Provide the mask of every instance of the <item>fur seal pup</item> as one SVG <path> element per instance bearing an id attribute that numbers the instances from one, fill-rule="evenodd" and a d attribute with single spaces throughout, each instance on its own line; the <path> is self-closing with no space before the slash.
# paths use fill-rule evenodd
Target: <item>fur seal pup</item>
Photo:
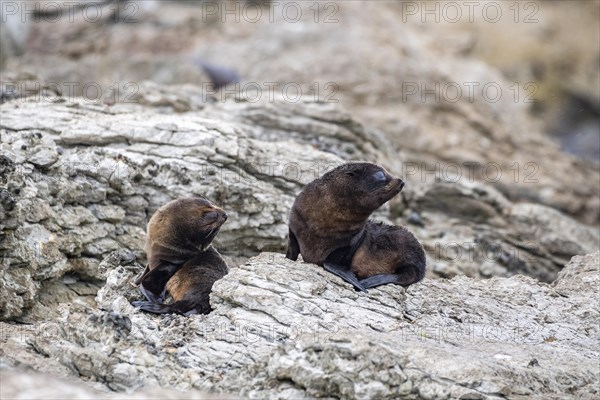
<path id="1" fill-rule="evenodd" d="M 423 247 L 413 234 L 404 227 L 385 224 L 381 222 L 376 222 L 368 220 L 365 227 L 366 233 L 361 244 L 355 252 L 351 262 L 351 270 L 360 281 L 361 285 L 368 288 L 390 283 L 407 286 L 422 280 L 425 274 L 426 257 Z"/>
<path id="2" fill-rule="evenodd" d="M 210 244 L 227 218 L 227 214 L 206 199 L 190 197 L 173 200 L 157 210 L 148 223 L 146 246 L 148 264 L 141 276 L 136 279 L 135 283 L 140 285 L 140 290 L 148 302 L 135 302 L 135 305 L 146 311 L 161 313 L 168 312 L 187 312 L 195 308 L 200 313 L 208 307 L 208 295 L 214 282 L 229 272 L 227 266 L 219 254 Z M 167 289 L 176 302 L 169 305 L 162 304 L 165 298 Z"/>
<path id="3" fill-rule="evenodd" d="M 295 261 L 300 253 L 303 257 L 304 261 L 321 265 L 328 271 L 340 277 L 358 289 L 364 291 L 368 288 L 390 283 L 410 284 L 405 274 L 413 270 L 412 266 L 399 265 L 396 261 L 407 262 L 401 255 L 403 240 L 407 239 L 406 232 L 421 247 L 409 231 L 385 229 L 375 223 L 368 223 L 368 219 L 372 212 L 399 193 L 405 184 L 402 180 L 389 174 L 384 168 L 372 163 L 348 163 L 335 168 L 307 185 L 297 197 L 292 207 L 289 220 L 289 239 L 286 257 Z M 411 265 L 415 265 L 418 270 L 425 270 L 424 256 L 413 259 Z M 377 253 L 378 244 L 385 244 L 386 251 Z M 361 248 L 361 252 L 354 263 L 355 254 Z M 407 257 L 411 256 L 414 252 L 408 252 Z M 394 245 L 398 254 L 393 253 Z M 423 274 L 416 272 L 417 277 Z"/>

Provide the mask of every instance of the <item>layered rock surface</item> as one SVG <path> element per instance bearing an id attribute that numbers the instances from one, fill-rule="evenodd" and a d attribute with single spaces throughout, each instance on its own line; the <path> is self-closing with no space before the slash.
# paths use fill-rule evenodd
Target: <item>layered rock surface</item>
<path id="1" fill-rule="evenodd" d="M 203 195 L 225 208 L 230 216 L 217 239 L 217 246 L 233 266 L 262 251 L 285 251 L 287 233 L 287 219 L 293 199 L 305 184 L 348 159 L 379 162 L 395 174 L 403 175 L 402 165 L 385 137 L 361 124 L 335 105 L 309 101 L 293 104 L 278 102 L 262 104 L 239 102 L 208 104 L 201 112 L 182 114 L 159 114 L 154 107 L 139 105 L 97 105 L 79 99 L 73 102 L 40 103 L 34 100 L 9 102 L 2 106 L 1 145 L 2 194 L 0 198 L 2 266 L 0 311 L 3 319 L 37 320 L 52 314 L 52 305 L 79 297 L 93 305 L 93 296 L 102 283 L 97 264 L 107 253 L 122 247 L 138 251 L 143 259 L 144 230 L 149 217 L 161 205 L 180 196 Z M 513 203 L 490 185 L 465 179 L 455 182 L 422 182 L 404 173 L 407 187 L 390 205 L 381 209 L 374 217 L 398 224 L 409 223 L 428 251 L 430 275 L 450 277 L 459 274 L 488 277 L 522 273 L 550 282 L 572 255 L 594 252 L 598 245 L 598 232 L 551 208 L 539 204 Z"/>
<path id="2" fill-rule="evenodd" d="M 181 390 L 198 389 L 251 398 L 437 398 L 568 398 L 594 399 L 599 393 L 597 364 L 600 314 L 596 303 L 590 301 L 600 282 L 598 270 L 599 253 L 574 257 L 551 285 L 523 276 L 480 280 L 460 276 L 451 280 L 427 279 L 406 289 L 390 285 L 360 293 L 315 265 L 289 261 L 279 254 L 263 252 L 216 283 L 210 301 L 215 310 L 207 316 L 158 316 L 140 313 L 128 302 L 141 296 L 130 283 L 141 268 L 125 251 L 113 253 L 102 265 L 108 280 L 97 296 L 98 309 L 76 304 L 63 305 L 58 320 L 29 326 L 1 324 L 4 366 L 27 366 L 42 372 L 83 378 L 88 384 L 120 391 L 162 386 Z"/>
<path id="3" fill-rule="evenodd" d="M 1 369 L 0 374 L 0 395 L 3 399 L 22 400 L 49 398 L 67 400 L 101 400 L 122 399 L 124 394 L 105 392 L 93 389 L 83 383 L 70 380 L 56 378 L 49 375 L 13 371 L 8 369 Z M 155 399 L 160 400 L 165 399 L 172 400 L 232 400 L 232 395 L 222 396 L 208 394 L 193 390 L 185 392 L 159 388 L 127 394 L 127 398 L 145 400 Z"/>
<path id="4" fill-rule="evenodd" d="M 305 2 L 283 1 L 257 7 L 237 1 L 202 2 L 193 7 L 190 2 L 161 2 L 131 1 L 116 20 L 114 6 L 104 6 L 101 18 L 92 22 L 76 12 L 72 19 L 49 20 L 42 18 L 30 27 L 23 57 L 10 57 L 5 68 L 10 72 L 33 72 L 40 76 L 40 89 L 49 84 L 66 97 L 84 96 L 112 104 L 119 101 L 148 103 L 177 113 L 204 108 L 189 85 L 206 86 L 208 79 L 197 64 L 196 59 L 236 69 L 243 78 L 239 84 L 217 94 L 217 100 L 239 96 L 249 101 L 285 95 L 289 102 L 296 102 L 302 96 L 342 104 L 362 121 L 381 130 L 398 156 L 415 179 L 431 182 L 438 178 L 473 175 L 476 180 L 489 183 L 513 201 L 532 201 L 552 206 L 591 225 L 600 223 L 599 175 L 597 166 L 563 154 L 541 127 L 565 118 L 557 111 L 531 116 L 535 104 L 528 85 L 540 89 L 538 98 L 550 103 L 567 93 L 584 92 L 583 98 L 594 97 L 590 102 L 597 104 L 596 84 L 600 78 L 597 69 L 597 6 L 591 4 L 575 12 L 561 2 L 530 2 L 519 6 L 521 18 L 514 22 L 514 5 L 496 3 L 490 8 L 501 7 L 503 16 L 498 25 L 481 16 L 483 6 L 478 4 L 475 21 L 470 20 L 469 6 L 460 4 L 461 23 L 436 22 L 425 26 L 420 23 L 425 2 Z M 154 91 L 151 96 L 144 91 L 145 81 L 179 85 L 176 94 Z M 255 125 L 272 124 L 268 114 L 247 112 Z M 524 17 L 535 14 L 536 23 L 524 23 Z M 541 77 L 532 76 L 537 68 L 548 72 Z M 413 5 L 421 10 L 414 15 L 408 11 Z M 24 87 L 15 75 L 17 92 Z M 292 118 L 284 129 L 297 126 Z M 545 39 L 553 31 L 553 41 Z"/>

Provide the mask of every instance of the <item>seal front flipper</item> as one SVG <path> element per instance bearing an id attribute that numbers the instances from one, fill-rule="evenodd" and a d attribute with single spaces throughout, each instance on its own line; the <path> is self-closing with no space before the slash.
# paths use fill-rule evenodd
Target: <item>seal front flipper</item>
<path id="1" fill-rule="evenodd" d="M 164 261 L 161 260 L 157 267 L 144 275 L 141 280 L 140 290 L 149 301 L 153 301 L 159 299 L 155 302 L 162 303 L 161 296 L 164 301 L 164 293 L 166 285 L 170 278 L 181 268 L 183 264 L 177 264 Z"/>
<path id="2" fill-rule="evenodd" d="M 286 259 L 287 258 L 293 261 L 296 261 L 300 252 L 299 244 L 296 237 L 290 228 L 289 230 L 288 247 L 286 255 Z"/>
<path id="3" fill-rule="evenodd" d="M 149 272 L 150 270 L 150 266 L 148 265 L 147 264 L 143 272 L 138 275 L 133 282 L 135 286 L 140 285 L 140 284 L 145 277 Z"/>
<path id="4" fill-rule="evenodd" d="M 345 281 L 351 284 L 358 290 L 365 292 L 367 292 L 366 288 L 359 282 L 354 273 L 347 268 L 341 265 L 328 262 L 324 262 L 323 266 L 327 271 L 341 278 Z"/>
<path id="5" fill-rule="evenodd" d="M 135 301 L 131 304 L 143 311 L 157 314 L 172 313 L 171 305 L 163 304 L 158 304 L 152 301 Z"/>
<path id="6" fill-rule="evenodd" d="M 379 275 L 374 275 L 364 279 L 360 281 L 360 284 L 366 288 L 372 288 L 388 284 L 398 284 L 403 286 L 407 286 L 411 283 L 407 284 L 406 281 L 402 277 L 396 274 L 377 274 Z"/>
<path id="7" fill-rule="evenodd" d="M 180 300 L 182 301 L 177 301 L 170 304 L 158 304 L 151 301 L 135 301 L 131 304 L 143 311 L 158 314 L 174 313 L 187 316 L 199 314 L 208 314 L 210 311 L 210 307 L 207 308 L 197 302 L 188 300 Z"/>

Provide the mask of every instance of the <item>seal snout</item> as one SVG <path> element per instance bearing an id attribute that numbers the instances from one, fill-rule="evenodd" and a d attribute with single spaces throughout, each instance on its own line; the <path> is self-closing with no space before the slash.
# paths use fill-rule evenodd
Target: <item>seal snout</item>
<path id="1" fill-rule="evenodd" d="M 398 178 L 395 178 L 391 179 L 387 186 L 386 186 L 388 190 L 393 190 L 391 191 L 397 190 L 398 192 L 401 191 L 405 184 L 405 183 L 402 179 Z"/>
<path id="2" fill-rule="evenodd" d="M 217 214 L 217 220 L 223 223 L 227 220 L 228 216 L 228 214 L 222 209 L 218 207 L 214 207 L 214 210 Z"/>
<path id="3" fill-rule="evenodd" d="M 228 218 L 228 215 L 223 209 L 216 206 L 212 206 L 210 211 L 211 211 L 216 214 L 214 220 L 215 218 L 215 223 L 219 223 L 221 224 L 225 222 Z"/>

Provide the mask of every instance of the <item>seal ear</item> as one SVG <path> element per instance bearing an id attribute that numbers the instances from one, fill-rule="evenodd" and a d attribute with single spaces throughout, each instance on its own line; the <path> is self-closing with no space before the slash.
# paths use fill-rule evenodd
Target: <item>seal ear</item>
<path id="1" fill-rule="evenodd" d="M 286 255 L 286 259 L 287 258 L 293 261 L 296 261 L 300 252 L 300 250 L 298 242 L 296 237 L 290 228 L 289 230 L 288 247 Z"/>

